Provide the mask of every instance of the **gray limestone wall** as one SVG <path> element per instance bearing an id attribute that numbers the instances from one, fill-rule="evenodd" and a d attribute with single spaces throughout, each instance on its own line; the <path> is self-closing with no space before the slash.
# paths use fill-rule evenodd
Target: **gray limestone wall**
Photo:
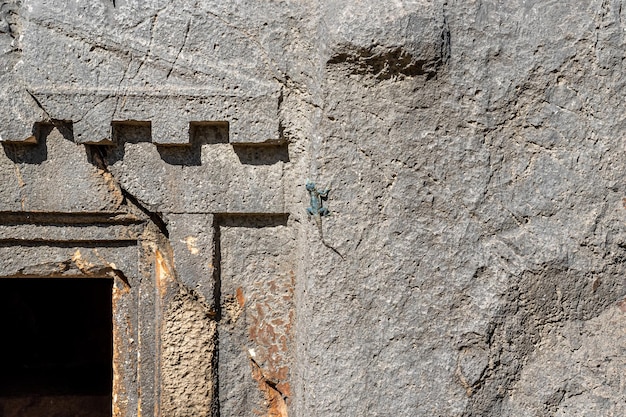
<path id="1" fill-rule="evenodd" d="M 56 0 L 4 0 L 0 8 L 0 279 L 105 277 L 113 280 L 113 415 L 118 416 L 487 416 L 617 416 L 626 414 L 626 222 L 624 171 L 626 6 L 622 0 L 536 1 L 276 1 L 106 0 L 71 2 Z M 330 191 L 323 203 L 332 213 L 318 221 L 308 214 L 307 181 Z"/>

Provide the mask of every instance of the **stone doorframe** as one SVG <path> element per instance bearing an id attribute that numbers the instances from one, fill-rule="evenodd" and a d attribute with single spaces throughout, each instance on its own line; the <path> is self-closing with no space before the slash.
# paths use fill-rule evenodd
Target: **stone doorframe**
<path id="1" fill-rule="evenodd" d="M 292 337 L 295 310 L 294 303 L 295 274 L 292 232 L 284 204 L 282 178 L 283 163 L 290 161 L 286 142 L 252 146 L 230 144 L 227 124 L 219 122 L 194 123 L 189 146 L 154 147 L 149 123 L 111 123 L 116 140 L 113 146 L 84 145 L 84 153 L 77 152 L 70 124 L 56 121 L 51 125 L 37 124 L 37 144 L 2 144 L 17 178 L 13 196 L 0 210 L 0 278 L 109 278 L 113 280 L 113 417 L 183 415 L 224 416 L 266 412 L 285 417 L 293 395 L 290 378 L 293 360 Z M 142 158 L 155 162 L 160 178 Z M 144 193 L 162 186 L 156 196 Z M 54 189 L 70 195 L 56 198 Z M 71 184 L 86 184 L 76 192 Z M 222 181 L 226 171 L 232 181 Z M 43 164 L 49 160 L 60 164 Z"/>
<path id="2" fill-rule="evenodd" d="M 0 213 L 0 278 L 109 278 L 113 280 L 112 300 L 113 326 L 113 416 L 120 417 L 146 415 L 158 415 L 159 394 L 157 367 L 158 332 L 160 315 L 158 311 L 160 304 L 155 290 L 159 274 L 163 275 L 166 263 L 157 246 L 153 229 L 147 221 L 135 215 L 126 213 L 58 214 L 36 213 Z"/>
<path id="3" fill-rule="evenodd" d="M 250 237 L 237 229 L 242 227 L 256 238 L 264 234 L 261 228 L 286 226 L 286 215 L 244 216 L 228 216 L 208 214 L 171 214 L 169 236 L 141 212 L 134 213 L 130 205 L 131 212 L 72 213 L 0 212 L 0 279 L 36 278 L 112 278 L 113 356 L 112 416 L 117 417 L 169 415 L 173 408 L 184 407 L 186 415 L 230 415 L 234 409 L 257 410 L 265 407 L 276 415 L 285 415 L 291 394 L 288 382 L 290 331 L 293 321 L 293 272 L 288 264 L 280 269 L 269 268 L 270 276 L 263 272 L 268 265 L 257 264 L 251 276 L 232 268 L 233 260 L 251 255 L 244 255 L 246 249 L 234 242 Z M 265 258 L 268 250 L 276 256 L 288 256 L 290 250 L 281 255 L 284 241 L 279 238 L 267 243 L 259 259 Z M 228 269 L 223 275 L 219 242 L 224 239 L 236 252 L 229 254 Z M 192 343 L 192 356 L 176 351 L 180 343 Z M 179 398 L 180 391 L 191 384 L 196 388 L 189 398 Z M 228 374 L 219 382 L 219 373 L 226 370 Z M 219 342 L 223 351 L 218 360 Z"/>

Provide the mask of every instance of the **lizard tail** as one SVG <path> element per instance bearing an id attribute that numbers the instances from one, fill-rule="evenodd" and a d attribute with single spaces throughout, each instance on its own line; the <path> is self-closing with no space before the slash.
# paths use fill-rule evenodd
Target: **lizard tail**
<path id="1" fill-rule="evenodd" d="M 327 243 L 326 242 L 323 238 L 322 241 L 322 242 L 324 246 L 331 250 L 336 254 L 342 258 L 344 261 L 345 259 L 345 258 L 343 254 L 342 254 L 336 249 Z"/>

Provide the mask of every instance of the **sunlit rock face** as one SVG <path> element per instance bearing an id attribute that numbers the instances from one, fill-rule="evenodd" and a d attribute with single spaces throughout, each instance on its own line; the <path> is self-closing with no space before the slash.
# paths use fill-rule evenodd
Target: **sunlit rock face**
<path id="1" fill-rule="evenodd" d="M 624 170 L 624 6 L 621 1 L 542 2 L 538 1 L 272 1 L 102 0 L 89 2 L 0 0 L 0 279 L 65 278 L 112 280 L 112 413 L 116 416 L 146 415 L 387 416 L 552 416 L 625 414 L 626 324 Z M 329 192 L 321 204 L 330 214 L 311 219 L 306 182 Z M 0 394 L 0 413 L 13 403 Z"/>

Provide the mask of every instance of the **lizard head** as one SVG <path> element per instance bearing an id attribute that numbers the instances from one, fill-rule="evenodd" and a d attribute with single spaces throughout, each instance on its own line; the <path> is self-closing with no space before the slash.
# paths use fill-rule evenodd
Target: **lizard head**
<path id="1" fill-rule="evenodd" d="M 315 183 L 312 182 L 307 180 L 306 186 L 306 190 L 310 192 L 315 190 Z"/>

